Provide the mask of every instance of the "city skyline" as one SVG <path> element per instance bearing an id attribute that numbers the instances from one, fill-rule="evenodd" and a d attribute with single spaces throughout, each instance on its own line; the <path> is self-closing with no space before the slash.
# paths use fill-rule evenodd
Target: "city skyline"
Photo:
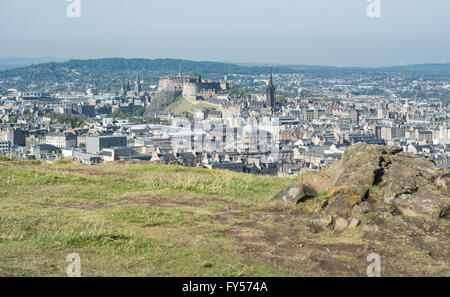
<path id="1" fill-rule="evenodd" d="M 303 288 L 301 277 L 323 277 L 450 277 L 450 50 L 449 1 L 389 0 L 230 0 L 226 1 L 206 0 L 44 0 L 38 1 L 2 0 L 0 8 L 0 277 L 146 277 L 146 287 L 173 296 L 277 296 Z"/>

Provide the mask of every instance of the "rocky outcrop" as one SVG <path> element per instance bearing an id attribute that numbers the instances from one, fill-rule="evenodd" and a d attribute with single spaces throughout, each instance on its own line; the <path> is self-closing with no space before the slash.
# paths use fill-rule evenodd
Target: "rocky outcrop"
<path id="1" fill-rule="evenodd" d="M 278 200 L 291 204 L 297 204 L 307 199 L 316 197 L 317 195 L 316 191 L 309 186 L 305 185 L 294 185 L 286 188 L 272 199 L 272 201 L 276 201 Z"/>
<path id="2" fill-rule="evenodd" d="M 149 106 L 146 111 L 146 116 L 152 116 L 155 114 L 153 113 L 161 112 L 171 104 L 176 101 L 177 98 L 182 95 L 181 91 L 160 91 L 155 94 L 152 98 L 152 100 Z"/>
<path id="3" fill-rule="evenodd" d="M 360 217 L 372 213 L 385 217 L 402 215 L 410 217 L 421 217 L 428 220 L 439 219 L 449 219 L 450 213 L 450 170 L 436 167 L 434 162 L 406 153 L 400 148 L 359 144 L 349 148 L 344 154 L 342 159 L 320 172 L 309 172 L 299 178 L 299 183 L 294 189 L 309 189 L 308 194 L 316 193 L 315 198 L 318 202 L 318 214 L 329 221 L 330 217 L 334 218 L 334 229 L 342 232 L 350 226 L 354 227 L 358 226 Z M 288 194 L 293 187 L 289 187 L 274 198 L 282 201 L 301 202 L 298 196 L 290 198 Z M 304 191 L 297 191 L 305 196 Z"/>

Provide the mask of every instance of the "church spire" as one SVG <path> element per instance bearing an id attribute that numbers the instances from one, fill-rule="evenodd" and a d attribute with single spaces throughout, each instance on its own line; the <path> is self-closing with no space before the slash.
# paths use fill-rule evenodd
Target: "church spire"
<path id="1" fill-rule="evenodd" d="M 127 91 L 126 89 L 125 82 L 125 81 L 123 78 L 122 83 L 122 92 L 125 96 Z"/>
<path id="2" fill-rule="evenodd" d="M 182 62 L 180 62 L 179 67 L 178 77 L 182 77 L 183 73 L 182 75 Z"/>
<path id="3" fill-rule="evenodd" d="M 135 91 L 137 95 L 141 92 L 141 87 L 140 80 L 139 71 L 137 74 L 135 85 Z"/>
<path id="4" fill-rule="evenodd" d="M 270 71 L 269 86 L 273 86 L 273 79 L 272 68 L 271 66 Z"/>
<path id="5" fill-rule="evenodd" d="M 275 103 L 276 99 L 275 94 L 275 88 L 273 84 L 273 79 L 272 68 L 270 68 L 270 74 L 268 83 L 267 87 L 266 100 L 267 98 L 266 106 L 267 108 L 272 110 L 272 112 L 275 108 Z"/>

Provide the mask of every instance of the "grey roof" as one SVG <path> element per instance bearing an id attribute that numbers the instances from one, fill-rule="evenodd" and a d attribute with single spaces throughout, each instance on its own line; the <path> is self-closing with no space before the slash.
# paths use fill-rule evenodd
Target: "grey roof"
<path id="1" fill-rule="evenodd" d="M 47 144 L 40 144 L 36 146 L 37 148 L 38 146 L 41 151 L 57 151 L 61 149 L 53 145 Z"/>

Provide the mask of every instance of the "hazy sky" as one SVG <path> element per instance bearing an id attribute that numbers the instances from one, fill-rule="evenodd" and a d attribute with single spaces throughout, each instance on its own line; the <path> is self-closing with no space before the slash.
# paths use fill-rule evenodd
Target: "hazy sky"
<path id="1" fill-rule="evenodd" d="M 302 64 L 349 66 L 377 66 L 436 62 L 450 62 L 450 0 L 381 0 L 381 18 L 369 18 L 366 13 L 368 0 L 161 0 L 81 0 L 81 18 L 69 18 L 65 12 L 70 3 L 65 0 L 0 0 L 0 56 L 76 58 L 81 59 L 107 57 L 178 58 L 232 62 Z"/>

